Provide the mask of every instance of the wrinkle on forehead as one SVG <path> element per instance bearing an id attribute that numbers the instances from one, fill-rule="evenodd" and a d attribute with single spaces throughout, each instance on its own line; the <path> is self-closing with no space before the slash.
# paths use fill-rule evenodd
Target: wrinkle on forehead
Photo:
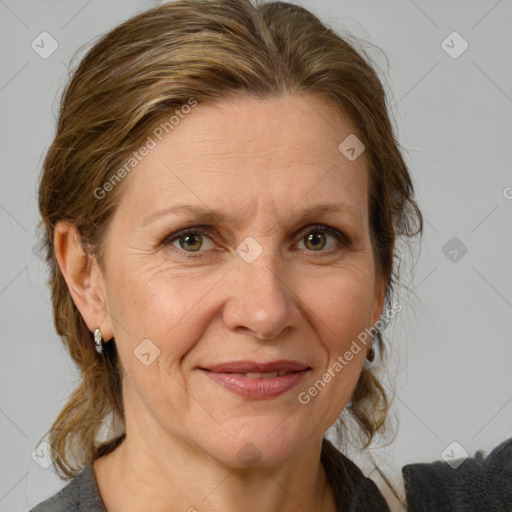
<path id="1" fill-rule="evenodd" d="M 336 109 L 320 101 L 307 103 L 297 95 L 273 100 L 248 101 L 242 98 L 232 102 L 199 105 L 141 161 L 128 178 L 133 181 L 126 191 L 126 213 L 133 219 L 155 210 L 181 202 L 193 202 L 198 205 L 229 208 L 243 216 L 255 215 L 256 210 L 271 211 L 274 221 L 286 215 L 294 208 L 298 210 L 315 202 L 332 202 L 342 200 L 361 211 L 361 219 L 366 216 L 366 199 L 361 205 L 362 192 L 366 193 L 367 172 L 364 154 L 351 163 L 338 151 L 338 145 L 352 130 L 351 124 L 334 114 L 326 123 L 326 116 Z"/>

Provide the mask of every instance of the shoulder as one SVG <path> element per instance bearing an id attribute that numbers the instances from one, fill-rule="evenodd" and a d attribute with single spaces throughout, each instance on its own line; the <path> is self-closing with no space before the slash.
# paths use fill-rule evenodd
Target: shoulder
<path id="1" fill-rule="evenodd" d="M 61 490 L 51 497 L 35 506 L 35 507 L 28 512 L 79 512 L 83 511 L 92 512 L 106 512 L 98 490 L 93 469 L 92 463 L 89 463 L 83 468 L 82 472 L 73 479 Z"/>
<path id="2" fill-rule="evenodd" d="M 429 463 L 421 463 L 405 465 L 402 469 L 408 508 L 411 512 L 418 512 L 432 510 L 445 510 L 499 511 L 512 510 L 512 437 L 495 447 L 485 459 L 482 451 L 478 451 L 475 455 L 462 461 L 458 459 L 451 464 L 440 460 Z"/>
<path id="3" fill-rule="evenodd" d="M 329 482 L 333 489 L 338 507 L 343 510 L 349 503 L 350 509 L 360 512 L 390 512 L 389 507 L 377 486 L 370 478 L 365 477 L 360 468 L 337 449 L 334 446 L 331 442 L 324 438 L 322 450 L 322 460 Z"/>

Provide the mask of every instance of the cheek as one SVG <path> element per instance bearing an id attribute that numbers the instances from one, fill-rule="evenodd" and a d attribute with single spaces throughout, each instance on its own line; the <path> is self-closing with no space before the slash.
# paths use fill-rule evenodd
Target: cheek
<path id="1" fill-rule="evenodd" d="M 313 302 L 317 328 L 324 333 L 320 338 L 327 354 L 327 362 L 316 377 L 316 383 L 311 383 L 316 389 L 310 389 L 313 394 L 322 395 L 316 406 L 322 409 L 327 427 L 334 422 L 350 398 L 357 384 L 371 338 L 364 330 L 370 327 L 369 321 L 373 304 L 373 287 L 368 286 L 369 281 L 365 275 L 358 273 L 346 273 L 330 280 L 325 286 L 322 294 L 317 293 Z"/>
<path id="2" fill-rule="evenodd" d="M 367 353 L 367 347 L 358 338 L 368 326 L 369 293 L 362 288 L 350 290 L 333 286 L 330 290 L 331 302 L 324 298 L 324 304 L 317 302 L 316 307 L 319 315 L 323 312 L 322 318 L 329 327 L 317 327 L 325 333 L 319 337 L 326 354 L 326 361 L 311 378 L 309 382 L 301 389 L 302 393 L 298 398 L 300 403 L 309 411 L 308 415 L 321 418 L 322 427 L 326 430 L 333 424 L 345 408 L 356 387 Z M 317 325 L 323 325 L 323 322 L 317 321 Z"/>
<path id="3" fill-rule="evenodd" d="M 112 276 L 112 282 L 110 303 L 112 304 L 111 315 L 117 326 L 116 338 L 122 358 L 129 366 L 130 358 L 144 340 L 150 340 L 159 350 L 159 364 L 169 367 L 178 362 L 190 350 L 200 337 L 202 320 L 206 317 L 205 305 L 208 301 L 207 296 L 219 281 L 218 277 L 197 272 L 191 272 L 186 270 L 174 271 L 162 268 L 137 266 L 132 265 L 132 270 L 119 272 Z"/>
<path id="4" fill-rule="evenodd" d="M 369 327 L 374 301 L 373 294 L 374 290 L 371 278 L 362 273 L 346 272 L 333 273 L 329 279 L 324 281 L 319 287 L 311 300 L 311 304 L 316 315 L 318 326 L 324 324 L 324 330 L 330 347 L 334 349 L 344 350 L 346 343 L 356 338 L 364 329 Z"/>

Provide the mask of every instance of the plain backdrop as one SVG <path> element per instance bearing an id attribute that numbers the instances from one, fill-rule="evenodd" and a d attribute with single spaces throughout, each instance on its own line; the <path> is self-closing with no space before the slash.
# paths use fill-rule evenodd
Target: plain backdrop
<path id="1" fill-rule="evenodd" d="M 394 409 L 398 422 L 396 439 L 390 445 L 371 451 L 395 483 L 400 483 L 403 464 L 438 460 L 454 440 L 455 454 L 487 452 L 512 435 L 511 319 L 512 307 L 512 67 L 510 63 L 512 2 L 491 0 L 442 2 L 419 0 L 305 0 L 301 3 L 315 12 L 333 29 L 359 37 L 385 81 L 397 135 L 414 178 L 419 204 L 425 216 L 425 232 L 408 290 L 401 293 L 402 310 L 385 332 L 392 351 L 386 371 L 396 380 Z M 64 486 L 51 467 L 43 470 L 30 455 L 76 385 L 77 372 L 54 331 L 46 270 L 37 253 L 37 184 L 43 157 L 54 133 L 59 98 L 67 78 L 69 61 L 78 49 L 132 15 L 158 3 L 147 0 L 0 0 L 0 37 L 2 52 L 0 75 L 1 132 L 0 243 L 0 308 L 2 355 L 0 362 L 0 512 L 27 510 Z M 30 45 L 46 31 L 59 47 L 45 59 Z"/>

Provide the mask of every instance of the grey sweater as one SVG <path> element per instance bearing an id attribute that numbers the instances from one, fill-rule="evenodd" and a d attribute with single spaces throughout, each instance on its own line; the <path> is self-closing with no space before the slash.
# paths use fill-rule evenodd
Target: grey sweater
<path id="1" fill-rule="evenodd" d="M 456 469 L 441 461 L 406 465 L 402 468 L 407 502 L 407 511 L 412 512 L 512 512 L 512 438 L 497 446 L 484 460 L 481 452 L 477 452 L 476 457 L 467 459 Z M 335 492 L 335 497 L 339 510 L 346 512 L 391 512 L 374 481 L 365 477 L 358 467 L 341 453 L 328 441 L 324 439 L 321 458 L 329 481 Z M 34 508 L 29 512 L 107 512 L 98 490 L 92 463 L 88 463 L 81 473 L 56 494 Z"/>
<path id="2" fill-rule="evenodd" d="M 409 512 L 512 512 L 512 437 L 495 447 L 485 459 L 482 451 L 478 451 L 474 458 L 467 458 L 461 465 L 455 469 L 445 462 L 420 463 L 403 466 L 402 471 Z"/>

